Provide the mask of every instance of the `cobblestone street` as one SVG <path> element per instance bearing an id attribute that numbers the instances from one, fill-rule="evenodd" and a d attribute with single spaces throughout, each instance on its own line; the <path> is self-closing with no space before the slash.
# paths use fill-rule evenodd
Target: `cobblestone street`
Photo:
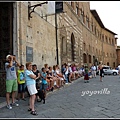
<path id="1" fill-rule="evenodd" d="M 90 79 L 90 83 L 84 83 L 83 78 L 79 78 L 79 79 L 74 81 L 72 84 L 68 85 L 47 95 L 46 102 L 46 104 L 44 104 L 36 102 L 35 104 L 38 115 L 36 116 L 31 115 L 27 110 L 28 108 L 28 97 L 26 102 L 21 100 L 19 102 L 19 107 L 15 107 L 14 106 L 12 110 L 7 109 L 6 107 L 0 108 L 0 118 L 119 118 L 120 116 L 120 80 L 119 76 L 114 76 L 110 75 L 112 76 L 106 76 L 103 78 L 103 82 L 99 82 L 99 76 L 97 76 L 97 78 Z"/>

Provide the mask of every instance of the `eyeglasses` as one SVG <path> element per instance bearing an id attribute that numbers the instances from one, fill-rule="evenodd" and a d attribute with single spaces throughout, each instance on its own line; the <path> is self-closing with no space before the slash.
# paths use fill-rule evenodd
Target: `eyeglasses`
<path id="1" fill-rule="evenodd" d="M 33 65 L 28 65 L 31 66 Z"/>

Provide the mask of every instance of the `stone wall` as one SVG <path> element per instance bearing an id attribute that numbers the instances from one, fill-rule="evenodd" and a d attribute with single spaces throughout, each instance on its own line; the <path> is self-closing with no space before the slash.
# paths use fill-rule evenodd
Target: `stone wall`
<path id="1" fill-rule="evenodd" d="M 46 12 L 46 5 L 44 5 L 40 7 L 36 7 L 34 12 L 31 13 L 32 18 L 28 19 L 28 3 L 24 2 L 22 2 L 18 3 L 22 5 L 19 6 L 21 6 L 19 14 L 21 17 L 19 21 L 20 27 L 20 31 L 18 31 L 18 34 L 20 34 L 20 38 L 19 38 L 21 42 L 20 43 L 21 48 L 20 51 L 20 55 L 21 61 L 24 65 L 26 62 L 26 46 L 33 48 L 33 59 L 32 63 L 34 64 L 34 63 L 38 65 L 38 69 L 41 69 L 45 63 L 49 63 L 47 64 L 51 66 L 55 64 L 56 64 L 56 46 L 55 31 L 54 20 L 54 16 L 44 17 L 47 13 Z M 33 6 L 34 5 L 36 4 L 40 2 L 31 2 Z"/>

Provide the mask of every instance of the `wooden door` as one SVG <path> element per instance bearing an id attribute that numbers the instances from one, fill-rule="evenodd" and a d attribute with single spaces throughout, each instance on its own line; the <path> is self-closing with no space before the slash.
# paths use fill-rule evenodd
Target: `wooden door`
<path id="1" fill-rule="evenodd" d="M 6 55 L 9 54 L 13 54 L 13 3 L 11 2 L 0 2 L 0 82 L 1 80 L 0 84 L 1 88 L 0 86 L 0 96 L 4 96 L 5 92 L 5 70 L 4 63 L 5 65 Z"/>

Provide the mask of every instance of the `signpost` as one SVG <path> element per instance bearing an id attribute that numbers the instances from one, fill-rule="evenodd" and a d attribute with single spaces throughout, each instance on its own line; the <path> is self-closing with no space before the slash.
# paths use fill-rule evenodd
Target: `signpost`
<path id="1" fill-rule="evenodd" d="M 63 2 L 55 2 L 55 13 L 62 13 L 63 11 Z"/>

